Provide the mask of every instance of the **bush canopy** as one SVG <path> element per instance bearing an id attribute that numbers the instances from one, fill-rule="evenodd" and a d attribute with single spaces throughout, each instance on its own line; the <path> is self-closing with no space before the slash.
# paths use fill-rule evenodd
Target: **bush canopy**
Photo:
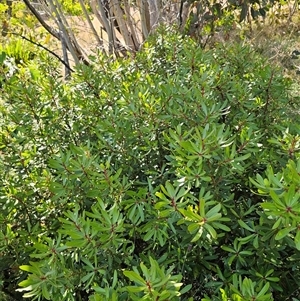
<path id="1" fill-rule="evenodd" d="M 204 300 L 241 300 L 300 300 L 300 204 L 300 139 L 296 108 L 297 99 L 290 94 L 291 82 L 283 77 L 281 71 L 271 66 L 250 47 L 221 45 L 211 50 L 202 50 L 193 40 L 162 31 L 143 45 L 143 49 L 132 59 L 111 60 L 104 56 L 94 57 L 92 66 L 79 66 L 67 83 L 60 81 L 59 74 L 43 52 L 34 60 L 18 66 L 9 74 L 5 54 L 1 55 L 0 180 L 1 223 L 0 232 L 0 284 L 5 298 L 60 301 L 65 300 Z"/>

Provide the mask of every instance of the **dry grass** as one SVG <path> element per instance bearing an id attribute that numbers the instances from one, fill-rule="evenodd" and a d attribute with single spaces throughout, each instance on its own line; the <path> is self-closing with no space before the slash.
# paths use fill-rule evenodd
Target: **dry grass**
<path id="1" fill-rule="evenodd" d="M 248 40 L 249 43 L 263 55 L 273 64 L 277 65 L 281 67 L 285 70 L 286 75 L 292 76 L 300 71 L 300 63 L 298 60 L 297 56 L 293 55 L 293 52 L 300 51 L 300 22 L 283 22 L 285 23 L 278 24 L 271 26 L 266 26 L 261 28 L 257 28 L 252 34 Z"/>
<path id="2" fill-rule="evenodd" d="M 208 47 L 213 47 L 217 43 L 239 43 L 249 45 L 259 53 L 264 56 L 268 62 L 284 69 L 285 75 L 292 78 L 297 77 L 300 73 L 300 55 L 293 55 L 293 52 L 298 51 L 300 52 L 300 11 L 296 11 L 293 16 L 289 20 L 289 14 L 284 14 L 276 17 L 253 21 L 250 27 L 249 23 L 235 24 L 234 28 L 232 28 L 224 34 L 222 30 L 215 35 L 208 44 Z"/>
<path id="3" fill-rule="evenodd" d="M 290 19 L 285 15 L 275 22 L 268 24 L 255 24 L 251 30 L 247 26 L 240 29 L 240 33 L 242 32 L 245 37 L 241 42 L 246 44 L 250 44 L 255 50 L 265 57 L 268 62 L 274 66 L 277 66 L 284 71 L 284 76 L 292 80 L 292 89 L 291 93 L 295 97 L 294 110 L 290 112 L 291 119 L 298 124 L 300 115 L 300 103 L 297 104 L 297 99 L 299 99 L 300 83 L 299 84 L 300 68 L 300 11 L 298 10 Z"/>

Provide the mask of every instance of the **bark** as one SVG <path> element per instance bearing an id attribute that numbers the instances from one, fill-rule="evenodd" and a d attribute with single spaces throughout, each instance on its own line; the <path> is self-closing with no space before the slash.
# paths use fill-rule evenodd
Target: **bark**
<path id="1" fill-rule="evenodd" d="M 70 40 L 70 36 L 68 35 L 62 20 L 64 17 L 62 13 L 60 15 L 52 0 L 47 1 L 50 5 L 50 10 L 56 14 L 54 19 L 58 25 L 59 29 L 60 30 L 56 30 L 56 29 L 48 25 L 41 15 L 34 7 L 29 0 L 24 0 L 24 2 L 28 9 L 29 9 L 39 22 L 50 34 L 61 42 L 62 42 L 63 38 L 67 46 L 65 47 L 69 50 L 72 55 L 76 64 L 81 60 L 84 64 L 89 65 L 88 61 L 85 57 L 80 47 L 76 41 L 72 32 L 73 37 L 73 41 Z"/>
<path id="2" fill-rule="evenodd" d="M 144 40 L 148 37 L 150 30 L 150 20 L 149 9 L 147 0 L 137 0 L 138 7 L 140 12 L 140 18 L 142 31 L 143 39 Z"/>
<path id="3" fill-rule="evenodd" d="M 124 19 L 124 13 L 120 7 L 119 2 L 118 0 L 111 0 L 112 8 L 113 12 L 118 24 L 119 28 L 119 30 L 124 40 L 125 44 L 126 45 L 122 45 L 128 50 L 132 51 L 136 51 L 135 46 L 133 41 L 132 36 L 130 32 Z"/>
<path id="4" fill-rule="evenodd" d="M 86 9 L 85 5 L 82 0 L 79 0 L 79 2 L 80 4 L 85 17 L 94 35 L 98 44 L 102 49 L 103 47 L 103 40 L 101 40 L 96 30 Z"/>
<path id="5" fill-rule="evenodd" d="M 149 13 L 150 21 L 150 30 L 154 30 L 152 29 L 157 26 L 159 19 L 159 13 L 160 15 L 157 4 L 157 0 L 148 0 Z"/>
<path id="6" fill-rule="evenodd" d="M 128 0 L 124 0 L 124 10 L 126 15 L 126 19 L 130 29 L 132 36 L 133 41 L 135 46 L 135 49 L 138 50 L 141 44 L 141 42 L 139 39 L 139 37 L 137 31 L 137 25 L 136 27 L 133 23 L 134 20 L 132 16 L 131 15 L 130 11 L 130 7 L 128 3 Z"/>
<path id="7" fill-rule="evenodd" d="M 56 7 L 58 15 L 59 15 L 63 25 L 63 32 L 66 33 L 67 36 L 75 53 L 76 58 L 75 61 L 77 65 L 77 59 L 80 61 L 87 61 L 86 57 L 87 57 L 82 48 L 77 41 L 77 40 L 72 30 L 71 31 L 71 26 L 69 25 L 64 13 L 63 12 L 60 3 L 57 1 L 59 0 L 54 0 L 56 3 Z"/>
<path id="8" fill-rule="evenodd" d="M 163 0 L 90 0 L 89 3 L 94 14 L 99 21 L 101 25 L 100 29 L 95 28 L 87 11 L 83 0 L 79 0 L 84 16 L 87 21 L 88 25 L 98 44 L 104 52 L 108 49 L 108 54 L 118 56 L 120 52 L 127 56 L 129 52 L 133 53 L 139 50 L 144 41 L 148 38 L 149 34 L 162 22 L 174 22 L 174 18 L 168 20 L 168 15 L 175 13 L 169 9 L 174 8 L 179 0 L 174 1 Z M 76 65 L 81 61 L 88 65 L 88 60 L 83 48 L 79 44 L 73 31 L 70 27 L 60 4 L 60 0 L 47 0 L 47 5 L 44 4 L 43 0 L 37 0 L 44 6 L 43 10 L 48 11 L 49 15 L 57 24 L 58 30 L 48 25 L 39 12 L 28 0 L 24 0 L 25 4 L 37 19 L 42 26 L 53 36 L 65 45 L 67 49 L 72 56 Z M 140 15 L 137 22 L 131 14 L 138 11 Z M 184 25 L 187 17 L 184 11 L 182 14 L 182 28 Z M 107 47 L 105 38 L 102 34 L 104 30 L 107 35 Z"/>
<path id="9" fill-rule="evenodd" d="M 61 41 L 63 54 L 63 59 L 66 63 L 67 64 L 69 65 L 69 61 L 68 56 L 66 45 L 64 40 Z M 71 70 L 65 66 L 65 74 L 64 76 L 65 80 L 69 78 L 71 74 Z"/>
<path id="10" fill-rule="evenodd" d="M 54 4 L 52 0 L 48 0 L 48 2 L 55 16 L 56 22 L 58 26 L 61 33 L 61 36 L 60 41 L 66 44 L 66 45 L 72 56 L 74 60 L 76 65 L 79 64 L 79 60 L 77 56 L 73 46 L 70 40 L 70 38 L 63 23 L 62 17 L 59 12 L 57 8 L 56 4 Z"/>
<path id="11" fill-rule="evenodd" d="M 39 22 L 50 34 L 56 38 L 56 39 L 61 40 L 61 36 L 59 32 L 60 31 L 58 31 L 47 24 L 39 13 L 31 4 L 29 0 L 23 0 L 28 9 L 29 9 Z"/>
<path id="12" fill-rule="evenodd" d="M 93 12 L 99 21 L 102 25 L 106 32 L 108 36 L 108 53 L 112 55 L 114 51 L 114 47 L 115 41 L 112 29 L 110 20 L 107 16 L 102 3 L 101 0 L 92 0 L 91 3 L 91 7 Z"/>
<path id="13" fill-rule="evenodd" d="M 189 15 L 189 6 L 190 6 L 188 2 L 186 0 L 183 4 L 181 14 L 180 27 L 180 31 L 183 32 L 185 28 L 186 23 Z"/>

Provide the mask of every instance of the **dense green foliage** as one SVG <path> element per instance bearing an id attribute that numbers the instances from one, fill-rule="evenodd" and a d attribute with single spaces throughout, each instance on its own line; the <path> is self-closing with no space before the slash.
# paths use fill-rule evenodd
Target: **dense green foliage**
<path id="1" fill-rule="evenodd" d="M 296 100 L 289 95 L 290 82 L 283 78 L 280 72 L 270 66 L 250 48 L 237 46 L 224 46 L 208 51 L 201 50 L 193 41 L 170 34 L 162 33 L 145 44 L 134 60 L 111 61 L 106 57 L 94 58 L 94 66 L 80 66 L 67 83 L 60 82 L 56 67 L 42 57 L 17 68 L 9 75 L 5 56 L 1 55 L 0 178 L 0 254 L 0 285 L 7 296 L 19 300 L 24 293 L 31 300 L 224 300 L 298 300 L 300 277 L 300 228 L 299 224 L 300 170 L 300 138 L 294 110 Z"/>

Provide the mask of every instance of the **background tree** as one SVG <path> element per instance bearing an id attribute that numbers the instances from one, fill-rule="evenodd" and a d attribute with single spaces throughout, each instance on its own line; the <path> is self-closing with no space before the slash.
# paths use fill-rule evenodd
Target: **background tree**
<path id="1" fill-rule="evenodd" d="M 161 0 L 139 0 L 135 1 L 123 0 L 96 0 L 86 1 L 80 0 L 81 15 L 85 18 L 88 28 L 82 29 L 90 31 L 91 38 L 96 41 L 96 48 L 110 55 L 121 56 L 133 55 L 139 50 L 149 35 L 155 31 L 162 24 L 172 26 L 178 29 L 182 34 L 192 36 L 204 45 L 208 38 L 215 33 L 222 23 L 220 20 L 226 16 L 226 23 L 233 25 L 235 14 L 239 14 L 238 21 L 248 20 L 249 23 L 253 19 L 264 18 L 271 7 L 277 5 L 278 1 L 253 1 L 220 1 L 193 1 L 175 0 L 171 1 Z M 29 9 L 47 31 L 62 43 L 62 48 L 69 51 L 76 65 L 81 61 L 88 64 L 89 60 L 86 49 L 78 42 L 76 35 L 68 21 L 68 13 L 63 1 L 53 0 L 46 1 L 38 0 L 33 4 L 28 0 L 23 0 Z M 288 4 L 291 16 L 297 8 L 297 0 Z M 95 27 L 92 21 L 93 17 L 98 19 L 100 26 Z M 43 16 L 47 14 L 47 21 Z M 53 25 L 48 24 L 51 19 Z"/>

